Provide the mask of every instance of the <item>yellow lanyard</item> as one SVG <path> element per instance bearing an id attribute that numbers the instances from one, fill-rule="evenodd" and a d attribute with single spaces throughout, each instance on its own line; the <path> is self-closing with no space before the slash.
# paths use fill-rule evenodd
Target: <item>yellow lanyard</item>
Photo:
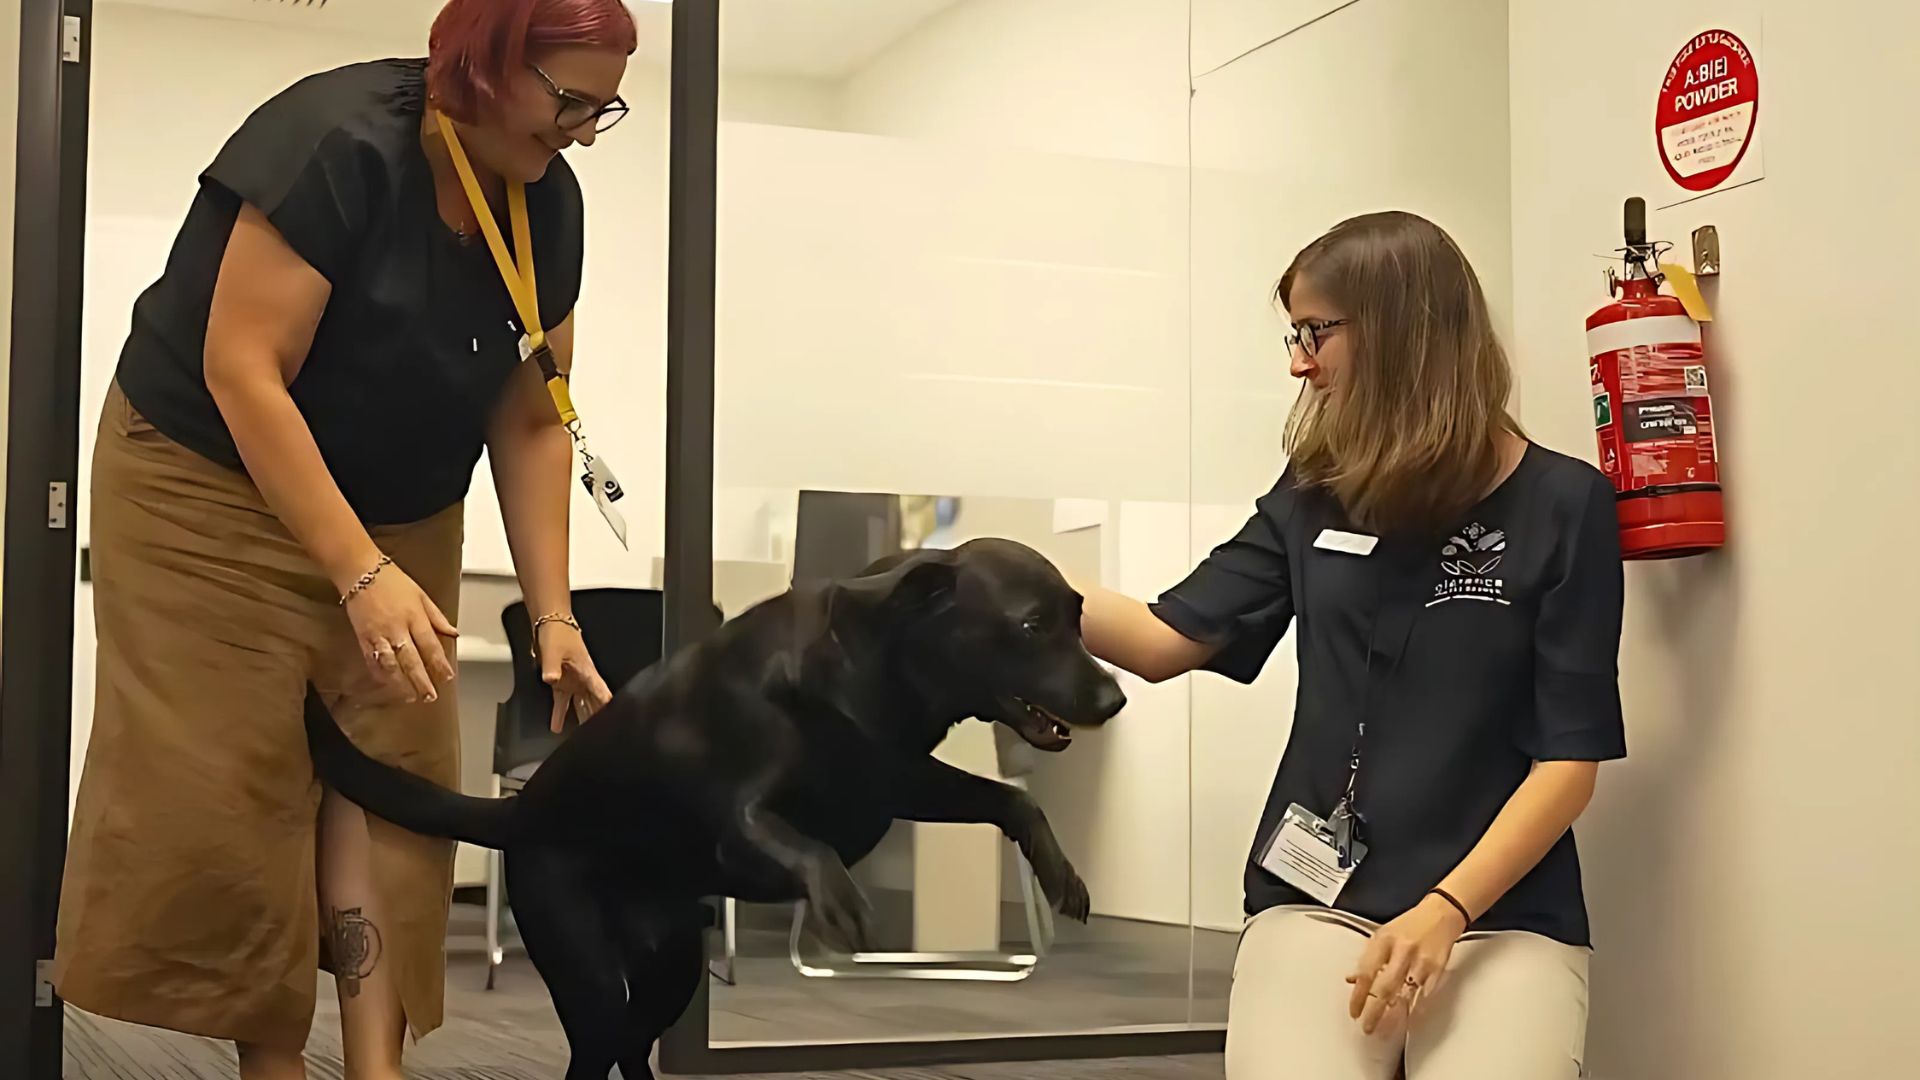
<path id="1" fill-rule="evenodd" d="M 515 234 L 516 258 L 509 250 L 451 120 L 436 109 L 433 114 L 505 285 L 518 312 L 526 336 L 523 359 L 533 359 L 539 364 L 550 395 L 565 425 L 577 425 L 579 417 L 571 401 L 566 376 L 559 371 L 547 343 L 545 331 L 540 318 L 532 242 L 525 187 L 521 182 L 510 182 L 507 189 L 511 224 Z"/>

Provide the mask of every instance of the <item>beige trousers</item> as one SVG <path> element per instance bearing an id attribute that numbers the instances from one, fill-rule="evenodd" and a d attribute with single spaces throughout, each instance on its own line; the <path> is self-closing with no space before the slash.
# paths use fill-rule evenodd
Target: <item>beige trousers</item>
<path id="1" fill-rule="evenodd" d="M 1345 981 L 1377 924 L 1327 908 L 1287 906 L 1263 911 L 1246 926 L 1236 960 L 1231 996 L 1226 1061 L 1226 1080 L 1279 1080 L 1290 1076 L 1321 1080 L 1392 1080 L 1404 1061 L 1406 1080 L 1573 1080 L 1583 1075 L 1589 951 L 1523 931 L 1468 933 L 1455 947 L 1444 979 L 1408 1012 L 1390 1017 L 1370 1036 L 1347 1013 L 1351 988 Z"/>

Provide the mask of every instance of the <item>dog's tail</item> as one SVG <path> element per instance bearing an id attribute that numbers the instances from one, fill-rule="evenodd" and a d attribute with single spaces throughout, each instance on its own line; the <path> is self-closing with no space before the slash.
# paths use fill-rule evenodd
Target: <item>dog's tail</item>
<path id="1" fill-rule="evenodd" d="M 305 705 L 305 727 L 315 773 L 323 782 L 365 810 L 410 831 L 433 837 L 457 840 L 493 849 L 503 848 L 513 834 L 514 800 L 464 796 L 406 771 L 375 760 L 356 747 L 340 727 L 313 688 L 309 687 Z"/>

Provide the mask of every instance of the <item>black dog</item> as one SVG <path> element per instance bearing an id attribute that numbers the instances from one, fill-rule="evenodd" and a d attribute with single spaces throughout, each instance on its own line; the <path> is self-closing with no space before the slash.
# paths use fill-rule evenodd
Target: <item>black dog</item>
<path id="1" fill-rule="evenodd" d="M 362 755 L 312 695 L 305 714 L 315 768 L 325 782 L 370 812 L 416 832 L 502 849 L 520 934 L 555 1003 L 573 1054 L 567 1080 L 605 1080 L 616 1062 L 627 1080 L 651 1078 L 648 1056 L 659 1035 L 680 1016 L 704 974 L 704 897 L 728 896 L 753 903 L 804 900 L 823 938 L 848 949 L 864 947 L 869 909 L 847 869 L 871 851 L 895 820 L 994 824 L 1020 847 L 1057 911 L 1084 922 L 1089 897 L 1038 806 L 1021 790 L 952 768 L 929 756 L 953 725 L 972 716 L 1006 724 L 1039 750 L 1060 751 L 1071 743 L 1070 726 L 1103 724 L 1126 704 L 1118 684 L 1086 651 L 1079 635 L 1081 599 L 1044 557 L 1011 541 L 981 540 L 947 552 L 915 552 L 883 560 L 855 579 L 796 588 L 753 607 L 706 638 L 642 673 L 547 760 L 516 799 L 494 800 L 461 796 Z"/>

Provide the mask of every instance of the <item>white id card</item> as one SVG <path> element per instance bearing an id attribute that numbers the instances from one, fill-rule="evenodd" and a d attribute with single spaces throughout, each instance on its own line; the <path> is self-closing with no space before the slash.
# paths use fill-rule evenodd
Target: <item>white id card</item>
<path id="1" fill-rule="evenodd" d="M 581 481 L 590 494 L 597 508 L 624 548 L 627 548 L 627 531 L 623 516 L 612 504 L 623 496 L 624 492 L 605 459 L 588 455 L 582 452 L 583 471 Z"/>
<path id="2" fill-rule="evenodd" d="M 1370 555 L 1378 544 L 1378 537 L 1364 534 L 1354 533 L 1329 528 L 1323 529 L 1313 545 L 1317 548 L 1361 556 Z"/>
<path id="3" fill-rule="evenodd" d="M 1342 869 L 1331 831 L 1325 820 L 1296 804 L 1288 806 L 1277 831 L 1260 858 L 1260 866 L 1323 905 L 1332 905 L 1365 855 L 1365 846 L 1355 839 L 1352 850 L 1353 866 Z"/>

